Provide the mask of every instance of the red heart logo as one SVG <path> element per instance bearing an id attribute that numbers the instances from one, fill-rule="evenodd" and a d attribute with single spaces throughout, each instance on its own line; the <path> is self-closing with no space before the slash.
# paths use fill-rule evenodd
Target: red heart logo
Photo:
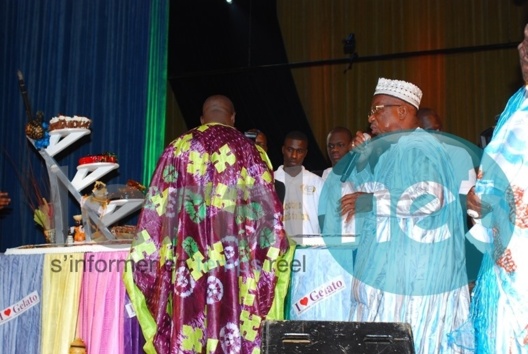
<path id="1" fill-rule="evenodd" d="M 303 298 L 299 301 L 303 306 L 306 306 L 308 303 L 309 299 L 307 297 L 305 297 Z"/>
<path id="2" fill-rule="evenodd" d="M 11 313 L 11 309 L 9 308 L 5 310 L 4 311 L 4 315 L 6 315 L 8 317 Z"/>

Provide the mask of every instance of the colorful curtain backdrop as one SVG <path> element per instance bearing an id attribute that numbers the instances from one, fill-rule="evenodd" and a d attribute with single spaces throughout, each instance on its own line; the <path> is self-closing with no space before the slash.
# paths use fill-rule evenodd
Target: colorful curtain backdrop
<path id="1" fill-rule="evenodd" d="M 0 212 L 0 251 L 23 244 L 45 242 L 41 231 L 34 225 L 32 212 L 27 204 L 28 197 L 22 187 L 32 185 L 31 181 L 37 181 L 42 192 L 46 195 L 46 175 L 43 162 L 36 150 L 26 142 L 24 127 L 27 120 L 17 81 L 17 69 L 23 72 L 33 111 L 41 110 L 47 120 L 59 114 L 87 116 L 92 119 L 91 134 L 54 157 L 60 166 L 66 166 L 68 176 L 73 179 L 79 157 L 107 152 L 115 153 L 119 161 L 119 169 L 101 179 L 108 184 L 124 184 L 130 179 L 143 182 L 156 162 L 151 159 L 162 151 L 165 108 L 165 62 L 168 7 L 168 0 L 140 0 L 136 1 L 98 0 L 60 0 L 51 2 L 43 0 L 0 1 L 1 37 L 0 69 L 4 79 L 0 83 L 0 149 L 0 190 L 8 192 L 13 200 L 10 207 Z M 80 212 L 77 202 L 69 200 L 70 216 Z M 33 196 L 36 191 L 29 189 L 27 194 Z"/>
<path id="2" fill-rule="evenodd" d="M 85 253 L 86 248 L 78 247 L 70 248 L 71 252 L 64 253 L 68 248 L 25 249 L 21 254 L 0 254 L 0 300 L 0 338 L 2 338 L 1 354 L 13 353 L 36 354 L 50 353 L 57 354 L 67 354 L 75 338 L 82 339 L 90 353 L 102 353 L 123 354 L 144 353 L 142 349 L 144 342 L 137 319 L 131 310 L 122 279 L 129 252 L 128 248 L 105 248 L 101 246 Z"/>

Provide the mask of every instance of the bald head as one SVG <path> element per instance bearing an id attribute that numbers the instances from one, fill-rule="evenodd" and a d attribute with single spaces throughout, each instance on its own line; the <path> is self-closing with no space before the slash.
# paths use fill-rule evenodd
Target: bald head
<path id="1" fill-rule="evenodd" d="M 221 95 L 214 95 L 206 99 L 203 105 L 202 111 L 202 115 L 200 119 L 202 124 L 211 123 L 220 123 L 225 125 L 234 126 L 235 118 L 235 112 L 233 104 L 230 99 L 225 96 Z"/>
<path id="2" fill-rule="evenodd" d="M 441 131 L 442 129 L 442 121 L 440 117 L 437 112 L 432 109 L 428 108 L 422 108 L 417 111 L 417 116 L 420 122 L 420 127 L 426 130 L 430 130 Z"/>

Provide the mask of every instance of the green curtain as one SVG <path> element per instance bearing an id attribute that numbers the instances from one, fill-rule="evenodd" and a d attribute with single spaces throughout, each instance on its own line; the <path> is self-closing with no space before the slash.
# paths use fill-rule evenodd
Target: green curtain
<path id="1" fill-rule="evenodd" d="M 152 0 L 150 16 L 151 21 L 150 30 L 148 76 L 148 95 L 145 128 L 145 144 L 143 164 L 143 175 L 142 179 L 145 185 L 149 185 L 151 177 L 154 171 L 158 157 L 160 156 L 164 148 L 166 112 L 167 64 L 167 48 L 169 9 L 169 3 L 165 0 Z"/>

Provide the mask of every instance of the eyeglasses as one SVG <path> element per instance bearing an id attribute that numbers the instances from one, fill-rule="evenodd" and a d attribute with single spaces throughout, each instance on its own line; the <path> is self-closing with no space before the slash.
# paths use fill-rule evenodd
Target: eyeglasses
<path id="1" fill-rule="evenodd" d="M 393 104 L 389 104 L 387 105 L 377 105 L 372 108 L 371 109 L 368 115 L 368 119 L 369 118 L 373 115 L 377 113 L 381 110 L 388 107 L 398 107 L 402 105 Z"/>

